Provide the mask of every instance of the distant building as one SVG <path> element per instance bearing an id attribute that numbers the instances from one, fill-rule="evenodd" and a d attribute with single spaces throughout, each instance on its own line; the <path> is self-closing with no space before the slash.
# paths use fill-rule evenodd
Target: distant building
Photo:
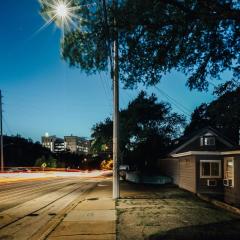
<path id="1" fill-rule="evenodd" d="M 68 151 L 72 153 L 81 154 L 88 154 L 90 150 L 91 145 L 91 141 L 87 140 L 86 138 L 75 136 L 65 136 L 64 139 L 59 138 L 54 135 L 50 136 L 48 134 L 44 134 L 46 135 L 42 137 L 42 145 L 47 148 L 48 148 L 53 152 L 58 153 L 56 152 L 61 152 Z"/>
<path id="2" fill-rule="evenodd" d="M 66 150 L 71 152 L 76 153 L 78 149 L 78 141 L 79 137 L 75 136 L 65 136 L 64 139 L 65 144 L 65 148 Z"/>
<path id="3" fill-rule="evenodd" d="M 78 143 L 78 151 L 79 153 L 88 154 L 90 151 L 91 145 L 91 141 L 84 138 L 80 138 L 79 142 Z"/>
<path id="4" fill-rule="evenodd" d="M 60 138 L 58 138 L 54 135 L 50 136 L 47 134 L 44 135 L 46 136 L 42 136 L 42 146 L 46 147 L 46 148 L 50 149 L 51 152 L 61 152 L 65 151 L 65 149 L 64 140 Z"/>
<path id="5" fill-rule="evenodd" d="M 57 138 L 54 143 L 54 151 L 55 153 L 64 152 L 65 150 L 65 144 L 63 139 L 59 138 Z"/>
<path id="6" fill-rule="evenodd" d="M 88 154 L 90 150 L 90 141 L 84 138 L 83 138 L 76 136 L 65 136 L 64 139 L 65 144 L 65 148 L 66 150 L 71 152 L 74 153 L 84 154 Z"/>
<path id="7" fill-rule="evenodd" d="M 53 153 L 54 151 L 54 142 L 56 141 L 56 137 L 55 135 L 51 136 L 48 136 L 48 134 L 45 134 L 45 136 L 42 136 L 42 146 L 47 148 L 51 150 Z"/>

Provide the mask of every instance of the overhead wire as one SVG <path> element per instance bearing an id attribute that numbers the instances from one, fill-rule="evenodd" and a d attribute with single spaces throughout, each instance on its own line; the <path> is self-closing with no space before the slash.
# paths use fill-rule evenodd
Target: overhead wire
<path id="1" fill-rule="evenodd" d="M 109 108 L 112 109 L 112 97 L 109 91 L 110 91 L 108 87 L 107 85 L 106 87 L 106 80 L 105 82 L 102 76 L 100 71 L 99 73 L 98 71 L 101 83 L 102 86 L 106 97 Z"/>
<path id="2" fill-rule="evenodd" d="M 6 135 L 12 135 L 13 136 L 14 135 L 12 131 L 11 130 L 11 129 L 8 124 L 4 116 L 3 117 L 3 122 L 6 128 L 7 128 L 7 132 L 10 133 Z"/>
<path id="3" fill-rule="evenodd" d="M 167 98 L 169 102 L 173 105 L 181 112 L 188 117 L 191 118 L 191 110 L 190 110 L 178 101 L 174 99 L 174 98 L 170 96 L 165 92 L 156 86 L 155 87 L 158 91 L 160 93 L 166 98 Z"/>

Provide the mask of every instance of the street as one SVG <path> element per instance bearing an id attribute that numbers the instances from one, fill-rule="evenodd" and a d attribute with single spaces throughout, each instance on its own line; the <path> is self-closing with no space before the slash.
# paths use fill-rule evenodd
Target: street
<path id="1" fill-rule="evenodd" d="M 30 180 L 23 180 L 11 183 L 1 183 L 0 188 L 0 239 L 44 239 L 51 231 L 75 205 L 85 198 L 88 192 L 96 187 L 99 182 L 103 181 L 107 177 L 99 176 L 97 178 L 87 177 L 71 176 L 32 179 Z"/>

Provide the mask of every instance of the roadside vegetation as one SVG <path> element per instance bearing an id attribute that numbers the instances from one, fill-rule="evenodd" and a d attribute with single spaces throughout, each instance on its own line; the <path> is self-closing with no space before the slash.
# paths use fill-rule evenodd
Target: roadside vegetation
<path id="1" fill-rule="evenodd" d="M 74 154 L 69 152 L 53 153 L 48 149 L 43 147 L 39 142 L 34 142 L 30 139 L 26 139 L 18 135 L 16 136 L 4 136 L 4 159 L 5 167 L 42 167 L 42 164 L 46 165 L 47 168 L 63 168 L 86 169 L 99 169 L 103 158 L 98 156 L 88 155 L 82 155 Z"/>
<path id="2" fill-rule="evenodd" d="M 157 97 L 153 94 L 149 95 L 142 91 L 139 95 L 128 104 L 127 108 L 120 110 L 120 141 L 121 163 L 126 163 L 136 167 L 141 170 L 151 168 L 152 164 L 159 155 L 163 155 L 168 151 L 170 144 L 173 139 L 178 137 L 182 134 L 185 124 L 185 118 L 181 115 L 173 112 L 169 103 L 161 101 L 158 101 Z M 92 151 L 96 153 L 111 153 L 108 155 L 106 154 L 107 159 L 110 159 L 112 155 L 112 140 L 113 124 L 112 119 L 108 118 L 103 121 L 96 124 L 92 129 L 92 138 L 94 139 L 92 147 Z"/>
<path id="3" fill-rule="evenodd" d="M 239 140 L 240 116 L 240 88 L 233 90 L 227 90 L 213 101 L 209 103 L 203 103 L 194 110 L 188 123 L 186 123 L 185 117 L 172 111 L 170 104 L 165 102 L 159 102 L 155 95 L 148 95 L 144 92 L 140 92 L 138 96 L 129 103 L 127 108 L 120 111 L 120 140 L 121 164 L 128 164 L 139 170 L 155 172 L 154 165 L 155 160 L 165 155 L 173 146 L 173 140 L 179 140 L 192 134 L 202 128 L 210 126 L 217 130 L 232 142 L 237 145 Z M 112 130 L 113 124 L 112 119 L 108 118 L 93 126 L 92 131 L 92 137 L 94 140 L 92 147 L 92 152 L 105 154 L 105 159 L 110 159 L 112 155 Z"/>

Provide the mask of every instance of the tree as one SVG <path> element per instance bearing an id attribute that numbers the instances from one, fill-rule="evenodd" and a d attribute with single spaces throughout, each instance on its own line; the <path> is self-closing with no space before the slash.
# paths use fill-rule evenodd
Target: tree
<path id="1" fill-rule="evenodd" d="M 121 26 L 128 26 L 120 35 L 120 39 L 122 54 L 121 69 L 123 75 L 127 73 L 128 86 L 142 81 L 147 84 L 153 84 L 157 83 L 163 74 L 173 69 L 177 69 L 189 75 L 187 84 L 190 89 L 206 90 L 208 87 L 208 77 L 214 78 L 218 78 L 223 70 L 231 70 L 234 74 L 234 79 L 239 81 L 240 60 L 239 49 L 240 33 L 239 29 L 240 25 L 240 12 L 239 5 L 236 1 L 212 0 L 208 1 L 196 0 L 187 0 L 183 1 L 173 0 L 167 1 L 163 0 L 149 1 L 132 1 L 128 0 L 122 8 L 121 18 Z"/>
<path id="2" fill-rule="evenodd" d="M 149 96 L 144 92 L 142 90 L 136 98 L 129 103 L 127 108 L 120 111 L 120 148 L 123 160 L 123 161 L 127 161 L 133 165 L 138 165 L 138 167 L 143 168 L 146 160 L 149 162 L 156 160 L 156 158 L 165 153 L 171 140 L 180 135 L 185 123 L 184 117 L 171 111 L 171 106 L 164 102 L 157 102 L 157 97 L 153 94 Z M 97 124 L 92 128 L 92 137 L 95 139 L 95 143 L 101 146 L 112 142 L 112 122 L 109 118 L 104 121 Z"/>
<path id="3" fill-rule="evenodd" d="M 51 155 L 50 149 L 44 148 L 44 147 L 38 143 L 34 143 L 28 139 L 23 138 L 19 135 L 15 136 L 4 136 L 4 161 L 6 166 L 34 166 L 37 159 L 42 158 L 40 157 L 47 158 Z"/>
<path id="4" fill-rule="evenodd" d="M 230 139 L 235 143 L 238 144 L 239 139 L 240 117 L 240 88 L 235 89 L 237 90 L 231 92 L 227 92 L 215 100 L 208 104 L 203 104 L 196 108 L 192 115 L 190 124 L 186 127 L 185 131 L 185 135 L 190 134 L 195 131 L 201 128 L 209 125 L 219 130 L 222 134 Z"/>
<path id="5" fill-rule="evenodd" d="M 114 32 L 113 15 L 117 20 L 117 28 L 119 33 L 120 69 L 120 78 L 128 88 L 135 87 L 139 82 L 148 86 L 158 83 L 164 74 L 174 69 L 184 72 L 188 76 L 187 85 L 190 89 L 208 90 L 209 78 L 218 79 L 223 71 L 227 70 L 232 72 L 233 76 L 228 82 L 227 86 L 223 85 L 220 88 L 237 86 L 240 78 L 240 14 L 239 1 L 229 0 L 211 0 L 207 1 L 197 0 L 156 0 L 152 1 L 140 0 L 136 1 L 128 0 L 119 1 L 119 7 L 116 12 L 112 7 L 112 1 L 101 0 L 94 6 L 94 1 L 74 0 L 73 4 L 84 6 L 75 13 L 80 17 L 75 22 L 75 26 L 65 36 L 62 51 L 63 58 L 72 66 L 79 67 L 88 73 L 94 73 L 98 71 L 106 71 L 110 64 L 108 60 L 111 53 Z M 46 4 L 46 0 L 41 0 L 43 13 L 49 13 L 49 4 Z"/>
<path id="6" fill-rule="evenodd" d="M 103 122 L 98 123 L 92 127 L 92 134 L 91 136 L 94 140 L 91 148 L 93 153 L 105 152 L 109 150 L 110 147 L 111 149 L 112 143 L 112 137 L 109 136 L 112 136 L 113 128 L 113 123 L 111 119 L 110 118 L 106 118 Z"/>
<path id="7" fill-rule="evenodd" d="M 46 160 L 45 156 L 41 156 L 43 157 L 38 158 L 36 161 L 34 166 L 37 167 L 41 167 L 42 165 L 42 164 L 46 163 Z"/>

